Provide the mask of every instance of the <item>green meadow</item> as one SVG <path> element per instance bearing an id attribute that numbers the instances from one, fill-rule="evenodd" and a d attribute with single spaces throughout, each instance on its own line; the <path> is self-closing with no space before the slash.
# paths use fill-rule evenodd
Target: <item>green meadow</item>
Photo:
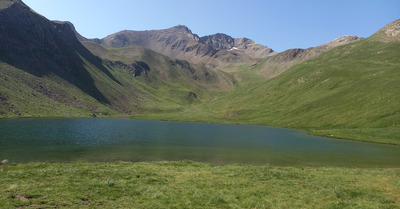
<path id="1" fill-rule="evenodd" d="M 177 208 L 400 208 L 400 169 L 396 168 L 374 169 L 350 168 L 298 167 L 280 167 L 237 165 L 216 166 L 188 161 L 180 162 L 146 162 L 136 163 L 126 162 L 104 163 L 85 163 L 81 162 L 61 164 L 34 163 L 0 166 L 0 208 Z"/>

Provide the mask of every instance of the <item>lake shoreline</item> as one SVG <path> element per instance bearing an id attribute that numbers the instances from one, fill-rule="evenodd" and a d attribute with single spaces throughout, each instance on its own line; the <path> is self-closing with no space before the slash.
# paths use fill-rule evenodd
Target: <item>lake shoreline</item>
<path id="1" fill-rule="evenodd" d="M 400 142 L 390 142 L 371 140 L 359 139 L 344 137 L 328 134 L 319 134 L 317 131 L 320 129 L 304 128 L 298 128 L 288 127 L 270 124 L 248 123 L 244 122 L 230 121 L 223 120 L 219 121 L 192 120 L 171 120 L 159 118 L 157 117 L 153 118 L 137 117 L 133 117 L 129 115 L 107 116 L 102 115 L 98 115 L 94 118 L 122 119 L 132 120 L 155 121 L 159 121 L 182 122 L 204 123 L 209 124 L 225 124 L 248 125 L 252 125 L 268 127 L 280 128 L 299 131 L 302 131 L 310 135 L 324 137 L 332 139 L 345 140 L 359 142 L 371 143 L 376 144 L 382 144 L 387 145 L 400 146 Z M 57 116 L 23 117 L 0 117 L 0 120 L 32 118 L 33 119 L 38 118 L 42 119 L 51 118 L 61 119 L 66 118 L 66 119 L 71 118 L 93 118 L 89 115 L 86 117 L 71 117 Z M 341 130 L 345 130 L 344 128 Z M 329 130 L 331 129 L 326 129 Z"/>
<path id="2" fill-rule="evenodd" d="M 121 119 L 132 120 L 155 121 L 159 121 L 182 122 L 204 123 L 217 124 L 224 124 L 247 125 L 252 125 L 268 127 L 281 128 L 299 131 L 303 131 L 309 135 L 318 136 L 324 137 L 332 139 L 346 140 L 350 141 L 370 143 L 377 144 L 391 145 L 396 146 L 400 146 L 400 142 L 390 142 L 371 140 L 351 138 L 349 137 L 343 137 L 330 134 L 319 134 L 317 131 L 320 129 L 302 128 L 298 128 L 288 127 L 270 124 L 248 123 L 244 122 L 230 121 L 223 120 L 219 121 L 192 120 L 171 120 L 159 118 L 157 117 L 153 118 L 137 117 L 133 117 L 130 115 L 123 115 L 111 116 L 97 115 L 95 118 Z M 33 118 L 43 118 L 41 119 L 50 118 L 56 118 L 61 119 L 66 118 L 93 118 L 89 115 L 86 117 L 73 117 L 57 116 L 23 117 L 0 117 L 0 120 L 14 119 Z M 344 128 L 338 130 L 345 130 Z M 326 129 L 329 130 L 331 129 Z"/>
<path id="3" fill-rule="evenodd" d="M 163 161 L 190 160 L 218 165 L 233 164 L 269 165 L 276 166 L 306 166 L 373 167 L 400 167 L 400 162 L 395 160 L 400 157 L 400 150 L 398 146 L 365 142 L 346 140 L 310 135 L 303 131 L 259 125 L 237 124 L 170 121 L 106 118 L 23 118 L 18 119 L 0 120 L 0 158 L 6 158 L 14 162 L 46 161 L 57 162 L 92 161 L 96 162 L 109 161 Z"/>

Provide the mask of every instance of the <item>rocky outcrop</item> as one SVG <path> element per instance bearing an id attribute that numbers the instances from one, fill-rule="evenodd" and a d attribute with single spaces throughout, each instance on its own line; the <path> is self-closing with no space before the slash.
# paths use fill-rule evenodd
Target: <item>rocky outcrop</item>
<path id="1" fill-rule="evenodd" d="M 397 21 L 396 21 L 390 24 L 383 29 L 384 33 L 388 36 L 391 37 L 395 37 L 399 38 L 400 36 L 400 20 L 399 20 Z"/>
<path id="2" fill-rule="evenodd" d="M 135 77 L 144 75 L 148 75 L 148 74 L 150 71 L 150 67 L 144 62 L 140 61 L 136 61 L 129 65 L 127 65 L 119 61 L 114 61 L 106 60 L 106 64 L 110 67 L 115 67 L 124 69 L 128 69 L 132 74 Z"/>
<path id="3" fill-rule="evenodd" d="M 188 92 L 188 97 L 192 99 L 196 99 L 199 97 L 195 94 L 197 93 L 192 92 Z"/>
<path id="4" fill-rule="evenodd" d="M 192 74 L 193 74 L 197 71 L 191 66 L 191 64 L 186 61 L 182 60 L 170 60 L 170 64 L 173 66 L 176 66 L 184 71 L 188 72 Z"/>
<path id="5" fill-rule="evenodd" d="M 5 159 L 1 161 L 0 160 L 0 165 L 5 165 L 9 163 L 10 162 L 6 159 Z"/>
<path id="6" fill-rule="evenodd" d="M 130 70 L 134 77 L 140 76 L 143 75 L 148 75 L 149 71 L 150 71 L 150 67 L 144 62 L 140 61 L 137 61 L 133 63 L 132 62 Z"/>
<path id="7" fill-rule="evenodd" d="M 337 38 L 330 42 L 326 44 L 321 45 L 313 48 L 309 48 L 312 50 L 313 49 L 319 49 L 319 50 L 323 49 L 328 50 L 338 46 L 350 43 L 364 39 L 364 38 L 352 35 L 345 35 L 338 38 Z"/>
<path id="8" fill-rule="evenodd" d="M 400 19 L 390 23 L 381 29 L 375 34 L 373 36 L 374 38 L 379 37 L 381 38 L 379 39 L 383 39 L 386 41 L 400 41 Z"/>
<path id="9" fill-rule="evenodd" d="M 275 52 L 269 48 L 262 45 L 258 44 L 251 40 L 246 38 L 233 38 L 227 34 L 218 33 L 213 35 L 201 37 L 200 39 L 200 43 L 205 44 L 216 50 L 222 50 L 242 53 L 252 58 L 264 58 L 273 54 Z"/>

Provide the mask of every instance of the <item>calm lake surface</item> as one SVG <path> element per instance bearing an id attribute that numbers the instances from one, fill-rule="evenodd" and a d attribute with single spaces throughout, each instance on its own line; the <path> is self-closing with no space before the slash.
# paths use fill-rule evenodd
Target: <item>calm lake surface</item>
<path id="1" fill-rule="evenodd" d="M 311 166 L 396 167 L 400 167 L 400 146 L 385 145 L 333 139 L 309 135 L 301 131 L 286 129 L 252 125 L 215 124 L 182 122 L 152 121 L 96 118 L 92 119 L 84 119 L 14 119 L 0 120 L 0 160 L 7 159 L 12 162 L 30 162 L 35 161 L 58 162 L 85 161 L 120 161 L 191 160 L 212 163 L 217 165 L 238 163 L 258 165 Z"/>

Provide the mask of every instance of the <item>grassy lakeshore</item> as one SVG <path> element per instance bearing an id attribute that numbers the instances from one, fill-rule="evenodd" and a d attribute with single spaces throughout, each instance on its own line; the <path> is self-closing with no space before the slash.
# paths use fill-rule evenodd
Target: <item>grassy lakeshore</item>
<path id="1" fill-rule="evenodd" d="M 235 165 L 215 166 L 208 164 L 186 161 L 180 162 L 144 162 L 136 163 L 126 162 L 104 163 L 89 163 L 83 162 L 50 164 L 46 163 L 34 163 L 0 166 L 0 208 L 52 208 L 56 207 L 81 208 L 192 208 L 400 208 L 400 168 L 374 169 L 348 168 L 276 167 L 262 166 Z"/>

